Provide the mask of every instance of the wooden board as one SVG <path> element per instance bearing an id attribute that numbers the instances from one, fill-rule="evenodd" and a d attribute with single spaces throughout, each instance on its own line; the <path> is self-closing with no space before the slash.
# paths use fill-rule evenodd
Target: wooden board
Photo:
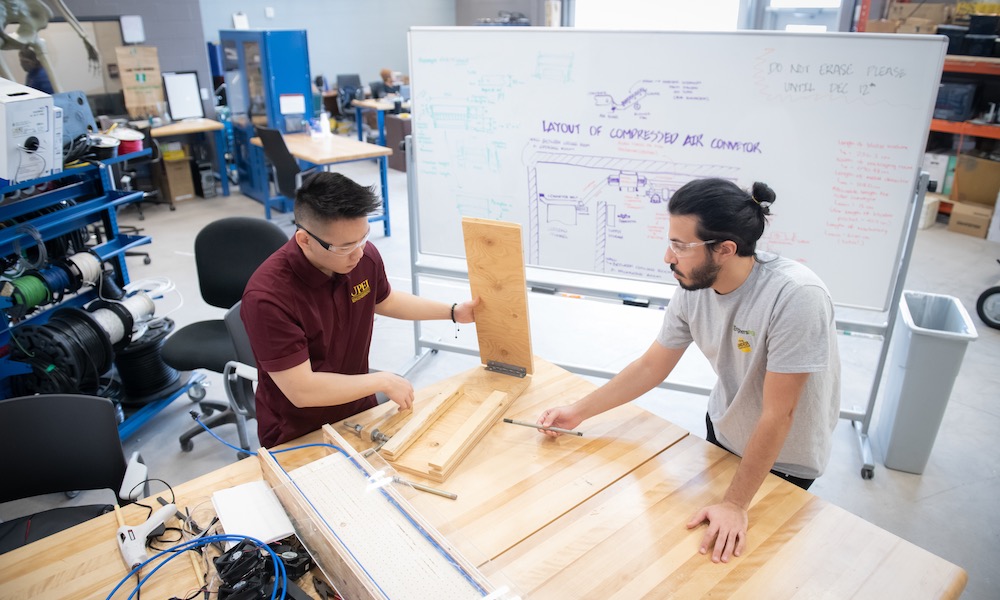
<path id="1" fill-rule="evenodd" d="M 409 418 L 404 421 L 399 429 L 390 434 L 392 438 L 381 447 L 381 455 L 388 460 L 397 460 L 409 446 L 441 416 L 447 412 L 457 399 L 463 395 L 461 386 L 456 383 L 440 391 L 424 401 L 420 395 L 416 395 L 412 409 L 404 412 L 409 414 Z"/>
<path id="2" fill-rule="evenodd" d="M 450 443 L 459 435 L 476 435 L 475 439 L 465 439 L 468 443 L 465 454 L 489 428 L 462 434 L 458 433 L 489 397 L 498 390 L 504 393 L 513 402 L 530 383 L 530 378 L 521 378 L 489 371 L 482 367 L 477 367 L 468 371 L 418 391 L 416 397 L 447 397 L 455 390 L 461 390 L 453 404 L 424 428 L 416 438 L 410 438 L 405 453 L 385 457 L 398 470 L 428 478 L 436 482 L 444 482 L 458 463 L 452 461 L 450 470 L 435 470 L 429 464 L 436 459 L 440 449 Z M 395 439 L 398 433 L 410 428 L 410 421 L 391 415 L 395 405 L 388 411 L 390 415 L 382 414 L 382 418 L 370 422 L 356 417 L 349 422 L 365 424 L 365 429 L 361 437 L 365 440 L 370 439 L 370 432 L 375 428 Z M 427 408 L 433 410 L 433 403 L 417 401 L 414 405 L 412 420 L 419 420 Z"/>
<path id="3" fill-rule="evenodd" d="M 493 426 L 513 399 L 506 392 L 494 391 L 477 408 L 467 421 L 455 432 L 450 440 L 438 449 L 437 453 L 428 463 L 432 473 L 441 474 L 442 480 L 450 474 L 461 460 L 489 428 Z"/>
<path id="4" fill-rule="evenodd" d="M 524 368 L 529 375 L 534 371 L 527 303 L 527 291 L 520 224 L 465 217 L 462 222 L 471 293 L 482 300 L 475 310 L 477 335 L 482 363 L 493 361 Z"/>
<path id="5" fill-rule="evenodd" d="M 284 134 L 283 138 L 290 153 L 297 158 L 313 164 L 320 165 L 370 158 L 375 158 L 392 155 L 392 150 L 385 147 L 336 135 L 320 137 L 313 137 L 306 132 L 296 134 Z M 250 140 L 253 145 L 262 146 L 259 136 Z"/>
<path id="6" fill-rule="evenodd" d="M 697 509 L 722 497 L 739 463 L 738 458 L 691 435 L 496 559 L 484 570 L 489 575 L 498 569 L 521 586 L 521 592 L 533 599 L 579 599 L 690 598 L 957 598 L 966 583 L 964 570 L 770 474 L 751 504 L 747 552 L 727 563 L 714 563 L 697 551 L 706 526 L 688 530 L 684 525 Z"/>
<path id="7" fill-rule="evenodd" d="M 329 448 L 326 456 L 293 470 L 285 470 L 265 451 L 258 453 L 262 471 L 291 518 L 297 533 L 327 576 L 344 597 L 362 600 L 393 598 L 472 600 L 493 592 L 493 585 L 421 516 L 405 500 L 393 484 L 362 458 L 329 426 L 323 430 L 327 443 L 340 449 Z"/>
<path id="8" fill-rule="evenodd" d="M 458 494 L 457 501 L 426 494 L 420 494 L 410 501 L 449 538 L 457 544 L 465 556 L 490 560 L 686 436 L 688 432 L 635 406 L 626 405 L 588 420 L 580 428 L 586 436 L 548 437 L 531 428 L 499 423 L 491 427 L 444 483 L 411 472 L 407 478 Z M 535 375 L 504 415 L 532 422 L 547 408 L 576 400 L 595 389 L 593 384 L 535 356 Z M 402 458 L 405 463 L 416 452 L 426 465 L 435 450 L 448 442 L 449 436 L 438 428 L 446 425 L 453 432 L 468 417 L 448 416 L 434 425 Z M 349 419 L 353 423 L 382 423 L 396 408 L 385 403 Z M 345 434 L 347 441 L 361 451 L 372 446 L 369 440 Z M 427 387 L 428 392 L 448 385 L 452 378 Z M 469 373 L 462 373 L 466 391 L 477 386 L 468 380 Z M 487 381 L 480 392 L 485 399 L 493 389 Z M 348 431 L 342 426 L 334 427 L 341 432 Z"/>

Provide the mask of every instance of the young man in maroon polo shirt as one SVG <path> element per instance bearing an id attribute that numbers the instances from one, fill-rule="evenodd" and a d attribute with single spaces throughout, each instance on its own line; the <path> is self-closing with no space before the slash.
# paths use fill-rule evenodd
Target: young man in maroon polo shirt
<path id="1" fill-rule="evenodd" d="M 255 399 L 260 443 L 265 447 L 277 445 L 375 406 L 375 392 L 382 392 L 402 409 L 410 408 L 415 394 L 408 380 L 389 372 L 369 373 L 368 358 L 375 314 L 407 320 L 450 319 L 460 323 L 474 322 L 474 301 L 450 305 L 390 289 L 381 257 L 374 245 L 367 243 L 371 230 L 366 217 L 382 204 L 375 192 L 337 173 L 319 172 L 306 179 L 296 195 L 294 214 L 297 228 L 291 240 L 256 269 L 244 292 L 241 313 L 258 367 L 259 381 Z"/>

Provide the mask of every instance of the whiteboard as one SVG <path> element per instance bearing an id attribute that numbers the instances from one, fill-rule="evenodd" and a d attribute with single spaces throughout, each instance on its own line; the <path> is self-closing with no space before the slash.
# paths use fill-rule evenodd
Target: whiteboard
<path id="1" fill-rule="evenodd" d="M 667 200 L 682 184 L 697 178 L 722 176 L 747 189 L 757 180 L 769 184 L 778 196 L 759 248 L 805 263 L 825 281 L 838 305 L 887 311 L 914 202 L 913 196 L 946 50 L 946 37 L 917 35 L 649 32 L 616 32 L 567 29 L 469 28 L 412 28 L 410 44 L 414 155 L 420 253 L 463 257 L 461 217 L 470 216 L 522 223 L 526 264 L 542 267 L 623 278 L 675 283 L 664 258 L 668 229 Z"/>

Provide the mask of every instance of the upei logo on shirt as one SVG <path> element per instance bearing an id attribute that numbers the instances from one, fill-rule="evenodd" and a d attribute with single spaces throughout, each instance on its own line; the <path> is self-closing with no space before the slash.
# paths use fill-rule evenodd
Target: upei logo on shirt
<path id="1" fill-rule="evenodd" d="M 370 285 L 368 279 L 354 286 L 352 290 L 351 298 L 353 303 L 357 302 L 367 296 L 370 292 Z"/>
<path id="2" fill-rule="evenodd" d="M 752 351 L 752 347 L 749 341 L 743 336 L 756 337 L 756 332 L 752 330 L 746 330 L 739 328 L 734 325 L 733 327 L 733 331 L 738 334 L 736 345 L 737 349 L 744 353 L 748 353 Z"/>

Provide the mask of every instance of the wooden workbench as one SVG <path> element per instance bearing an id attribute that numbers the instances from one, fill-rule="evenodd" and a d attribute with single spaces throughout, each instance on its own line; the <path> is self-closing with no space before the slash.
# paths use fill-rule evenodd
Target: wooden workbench
<path id="1" fill-rule="evenodd" d="M 338 135 L 320 136 L 313 136 L 309 133 L 283 134 L 285 143 L 289 151 L 294 157 L 316 165 L 325 165 L 379 157 L 392 155 L 391 149 L 385 147 L 358 141 Z M 250 140 L 253 145 L 262 146 L 259 136 Z"/>
<path id="2" fill-rule="evenodd" d="M 954 598 L 965 588 L 964 570 L 775 477 L 769 475 L 751 507 L 748 551 L 728 564 L 715 564 L 696 551 L 705 527 L 687 530 L 684 525 L 696 509 L 720 499 L 739 461 L 736 457 L 637 407 L 627 405 L 583 423 L 584 437 L 546 438 L 533 429 L 497 423 L 443 484 L 407 477 L 459 494 L 455 501 L 421 493 L 410 501 L 490 576 L 503 577 L 529 598 L 745 597 L 750 598 L 811 597 Z M 126 572 L 113 537 L 118 526 L 112 513 L 0 557 L 0 598 L 103 598 Z M 505 416 L 533 421 L 544 408 L 573 400 L 592 390 L 594 385 L 536 357 L 532 382 Z M 257 461 L 248 458 L 176 487 L 178 506 L 193 507 L 207 500 L 213 491 L 262 478 Z M 162 598 L 183 594 L 197 585 L 190 560 L 178 558 L 155 574 L 143 588 L 143 596 Z M 326 454 L 321 447 L 278 454 L 280 461 L 288 470 Z M 353 418 L 351 422 L 374 423 L 395 407 L 384 404 Z M 126 523 L 140 523 L 147 511 L 132 505 L 124 509 Z M 341 424 L 337 428 L 357 448 L 368 448 L 372 443 L 351 436 Z M 317 432 L 288 445 L 320 441 Z"/>

